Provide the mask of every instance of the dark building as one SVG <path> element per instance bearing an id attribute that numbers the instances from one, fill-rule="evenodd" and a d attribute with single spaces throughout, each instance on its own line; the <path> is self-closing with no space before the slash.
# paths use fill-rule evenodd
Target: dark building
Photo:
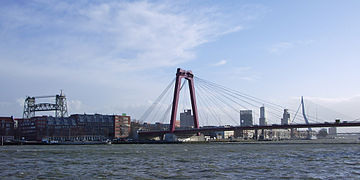
<path id="1" fill-rule="evenodd" d="M 251 126 L 253 125 L 253 121 L 252 110 L 240 110 L 240 126 Z"/>
<path id="2" fill-rule="evenodd" d="M 15 131 L 14 127 L 15 123 L 13 117 L 0 117 L 0 143 L 6 142 L 7 141 L 11 141 L 13 140 L 15 135 Z"/>
<path id="3" fill-rule="evenodd" d="M 136 132 L 139 132 L 137 131 L 141 129 L 142 125 L 140 122 L 135 120 L 136 121 L 132 121 L 130 127 L 130 133 L 129 138 L 132 139 L 138 139 L 138 133 Z"/>
<path id="4" fill-rule="evenodd" d="M 191 115 L 191 111 L 189 108 L 188 110 L 184 110 L 184 112 L 182 113 L 180 113 L 180 127 L 183 128 L 190 128 L 194 127 L 194 118 L 192 114 Z"/>
<path id="5" fill-rule="evenodd" d="M 45 128 L 45 125 L 39 125 L 42 124 L 43 120 L 45 117 L 45 116 L 43 117 L 36 117 L 28 119 L 17 119 L 18 124 L 18 128 L 17 130 L 18 134 L 18 138 L 25 140 L 37 140 L 39 135 L 41 141 L 41 137 L 40 137 Z"/>
<path id="6" fill-rule="evenodd" d="M 288 109 L 284 109 L 283 118 L 281 120 L 281 125 L 286 125 L 290 124 L 290 112 L 289 114 Z"/>
<path id="7" fill-rule="evenodd" d="M 153 124 L 145 122 L 144 123 L 136 122 L 140 125 L 137 126 L 140 127 L 136 130 L 147 131 L 152 131 L 169 130 L 170 128 L 170 124 L 165 124 L 158 122 L 157 122 Z M 180 121 L 177 120 L 175 123 L 175 127 L 177 128 L 181 128 L 180 125 Z"/>
<path id="8" fill-rule="evenodd" d="M 57 117 L 47 116 L 33 117 L 29 119 L 18 119 L 18 130 L 20 139 L 28 140 L 33 141 L 51 140 L 64 141 L 98 141 L 106 139 L 125 138 L 129 136 L 130 126 L 130 116 L 109 115 L 93 114 L 95 115 L 79 114 L 75 114 L 68 117 Z"/>

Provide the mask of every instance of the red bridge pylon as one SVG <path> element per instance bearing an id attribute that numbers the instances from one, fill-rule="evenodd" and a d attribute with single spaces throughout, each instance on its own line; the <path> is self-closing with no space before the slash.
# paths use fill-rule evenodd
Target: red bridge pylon
<path id="1" fill-rule="evenodd" d="M 194 122 L 194 128 L 199 128 L 199 123 L 197 107 L 195 94 L 194 79 L 193 80 L 194 75 L 193 75 L 192 71 L 187 71 L 180 68 L 177 69 L 176 78 L 174 92 L 171 115 L 170 126 L 170 132 L 174 133 L 175 129 L 175 125 L 179 100 L 180 86 L 182 78 L 185 78 L 188 82 L 190 94 L 191 103 L 192 107 Z"/>

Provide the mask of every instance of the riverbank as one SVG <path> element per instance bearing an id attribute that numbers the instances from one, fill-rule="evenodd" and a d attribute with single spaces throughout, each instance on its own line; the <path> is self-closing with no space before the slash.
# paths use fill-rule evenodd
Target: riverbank
<path id="1" fill-rule="evenodd" d="M 310 140 L 286 140 L 266 141 L 244 140 L 222 140 L 200 141 L 185 141 L 187 142 L 179 141 L 170 142 L 168 141 L 117 141 L 109 143 L 99 141 L 79 142 L 66 142 L 52 143 L 52 144 L 34 141 L 17 142 L 7 143 L 3 144 L 6 145 L 97 145 L 102 144 L 106 145 L 111 144 L 208 144 L 210 143 L 219 144 L 223 143 L 228 144 L 233 144 L 231 143 L 238 144 L 360 144 L 360 140 L 356 139 L 314 139 Z"/>
<path id="2" fill-rule="evenodd" d="M 210 143 L 230 143 L 249 144 L 360 144 L 360 140 L 354 139 L 313 139 L 311 140 L 286 140 L 268 141 L 262 141 L 246 140 L 240 141 L 242 140 L 236 141 L 210 141 Z"/>

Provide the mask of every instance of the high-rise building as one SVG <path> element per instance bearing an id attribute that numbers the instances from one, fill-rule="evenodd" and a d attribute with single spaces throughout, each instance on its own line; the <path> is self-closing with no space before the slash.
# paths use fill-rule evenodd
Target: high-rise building
<path id="1" fill-rule="evenodd" d="M 240 110 L 240 126 L 251 126 L 253 125 L 253 121 L 252 110 Z"/>
<path id="2" fill-rule="evenodd" d="M 180 126 L 181 128 L 185 128 L 194 127 L 194 118 L 192 114 L 191 116 L 191 110 L 189 109 L 186 110 L 185 109 L 183 113 L 180 113 Z"/>
<path id="3" fill-rule="evenodd" d="M 281 120 L 281 125 L 286 125 L 290 124 L 290 112 L 289 114 L 288 109 L 284 109 L 283 118 Z"/>
<path id="4" fill-rule="evenodd" d="M 266 126 L 267 124 L 265 116 L 265 107 L 263 106 L 261 107 L 260 108 L 260 112 L 259 125 L 262 126 Z"/>

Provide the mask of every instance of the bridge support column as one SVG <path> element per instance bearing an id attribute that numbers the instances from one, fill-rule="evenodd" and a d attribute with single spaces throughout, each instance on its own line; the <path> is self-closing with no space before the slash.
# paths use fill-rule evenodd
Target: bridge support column
<path id="1" fill-rule="evenodd" d="M 261 129 L 261 133 L 259 138 L 260 140 L 264 140 L 265 138 L 265 130 L 263 129 Z"/>
<path id="2" fill-rule="evenodd" d="M 295 136 L 295 129 L 293 128 L 289 129 L 291 130 L 290 138 L 293 139 L 297 138 Z"/>
<path id="3" fill-rule="evenodd" d="M 178 140 L 177 136 L 173 133 L 166 133 L 168 134 L 164 134 L 164 136 L 163 140 L 167 141 L 168 142 L 173 142 L 178 141 Z"/>
<path id="4" fill-rule="evenodd" d="M 307 139 L 310 139 L 308 140 L 312 139 L 311 132 L 310 131 L 312 130 L 307 130 Z"/>
<path id="5" fill-rule="evenodd" d="M 254 135 L 254 139 L 257 140 L 258 140 L 258 129 L 253 130 L 255 131 Z"/>

